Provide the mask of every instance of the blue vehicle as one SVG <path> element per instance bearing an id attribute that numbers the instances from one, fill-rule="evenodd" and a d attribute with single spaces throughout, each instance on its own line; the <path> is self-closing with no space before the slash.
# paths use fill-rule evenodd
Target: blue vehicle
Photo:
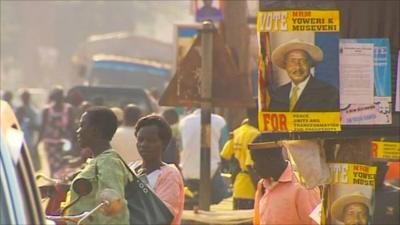
<path id="1" fill-rule="evenodd" d="M 160 94 L 164 90 L 171 77 L 171 65 L 173 61 L 173 44 L 164 42 L 148 37 L 146 37 L 124 31 L 119 32 L 109 33 L 89 36 L 78 48 L 72 58 L 72 62 L 78 75 L 85 79 L 85 84 L 92 86 L 134 87 L 157 90 Z"/>
<path id="2" fill-rule="evenodd" d="M 0 197 L 1 201 L 0 208 L 0 224 L 55 224 L 45 219 L 42 208 L 39 194 L 30 157 L 29 151 L 24 141 L 23 134 L 13 111 L 8 103 L 1 101 L 0 104 L 1 117 L 0 160 Z"/>
<path id="3" fill-rule="evenodd" d="M 170 72 L 171 68 L 169 64 L 144 59 L 120 56 L 114 55 L 98 54 L 93 56 L 91 63 L 88 66 L 86 73 L 86 81 L 89 86 L 101 86 L 124 87 L 138 87 L 148 89 L 156 89 L 161 92 L 165 88 L 171 77 Z"/>

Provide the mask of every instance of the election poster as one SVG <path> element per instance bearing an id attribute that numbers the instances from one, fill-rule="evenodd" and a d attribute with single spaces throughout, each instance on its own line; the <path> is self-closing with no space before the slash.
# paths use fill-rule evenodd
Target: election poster
<path id="1" fill-rule="evenodd" d="M 176 71 L 178 66 L 181 61 L 186 55 L 194 42 L 194 41 L 197 36 L 199 29 L 201 29 L 201 24 L 197 24 L 193 23 L 195 24 L 176 24 L 175 27 L 174 37 L 175 43 L 175 52 L 174 63 L 175 67 L 174 71 Z"/>
<path id="2" fill-rule="evenodd" d="M 372 144 L 372 157 L 377 160 L 392 161 L 400 161 L 400 142 L 390 141 L 373 141 Z"/>
<path id="3" fill-rule="evenodd" d="M 341 131 L 340 117 L 339 94 L 339 42 L 340 18 L 338 10 L 288 10 L 286 11 L 260 11 L 257 16 L 257 27 L 259 47 L 258 68 L 259 124 L 259 129 L 264 132 L 298 132 Z"/>
<path id="4" fill-rule="evenodd" d="M 391 86 L 391 57 L 389 43 L 389 39 L 340 39 L 340 88 L 341 122 L 344 125 L 367 125 L 388 124 L 392 124 L 392 109 Z"/>
<path id="5" fill-rule="evenodd" d="M 373 201 L 377 167 L 359 164 L 335 163 L 330 163 L 331 179 L 331 183 L 324 188 L 322 205 L 321 224 L 352 224 L 355 220 L 354 216 L 358 216 L 357 221 L 363 221 L 356 224 L 370 224 L 374 209 Z M 361 213 L 356 214 L 350 212 L 355 210 Z"/>

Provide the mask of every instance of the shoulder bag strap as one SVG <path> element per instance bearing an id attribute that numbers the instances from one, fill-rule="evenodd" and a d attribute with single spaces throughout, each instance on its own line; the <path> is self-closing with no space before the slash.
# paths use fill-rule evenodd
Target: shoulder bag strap
<path id="1" fill-rule="evenodd" d="M 127 169 L 131 174 L 133 178 L 133 179 L 137 179 L 138 177 L 135 172 L 130 169 L 130 168 L 118 153 L 117 154 L 118 156 L 121 161 Z"/>

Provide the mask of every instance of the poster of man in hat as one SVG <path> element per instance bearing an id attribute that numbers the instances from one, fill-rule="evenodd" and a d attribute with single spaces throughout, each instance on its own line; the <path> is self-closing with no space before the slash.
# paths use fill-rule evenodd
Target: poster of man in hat
<path id="1" fill-rule="evenodd" d="M 272 53 L 272 64 L 286 71 L 287 76 L 291 79 L 287 83 L 279 86 L 271 92 L 271 96 L 270 111 L 284 112 L 288 111 L 299 112 L 334 112 L 339 110 L 339 97 L 337 88 L 329 83 L 318 79 L 310 70 L 324 60 L 324 54 L 320 47 L 312 43 L 296 38 L 282 44 L 275 48 Z"/>
<path id="2" fill-rule="evenodd" d="M 303 131 L 340 131 L 339 77 L 339 32 L 340 27 L 339 18 L 339 12 L 335 10 L 288 10 L 286 11 L 267 11 L 258 13 L 257 25 L 259 44 L 259 87 L 260 129 L 264 131 L 280 132 Z"/>
<path id="3" fill-rule="evenodd" d="M 374 193 L 375 183 L 375 179 L 377 172 L 377 168 L 373 166 L 359 164 L 341 163 L 330 163 L 331 177 L 331 184 L 324 189 L 323 214 L 321 224 L 338 224 L 351 225 L 355 224 L 360 225 L 364 225 L 371 224 L 372 219 L 372 215 L 374 211 L 372 201 Z"/>
<path id="4" fill-rule="evenodd" d="M 369 221 L 371 208 L 371 199 L 366 196 L 360 192 L 355 192 L 353 193 L 349 193 L 345 195 L 341 196 L 334 201 L 331 207 L 331 213 L 334 220 L 341 222 L 345 225 L 351 225 L 355 224 L 362 225 L 367 225 Z"/>

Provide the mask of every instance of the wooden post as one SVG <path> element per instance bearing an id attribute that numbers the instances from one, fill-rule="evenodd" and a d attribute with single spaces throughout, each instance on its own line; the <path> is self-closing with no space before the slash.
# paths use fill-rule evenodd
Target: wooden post
<path id="1" fill-rule="evenodd" d="M 247 1 L 224 1 L 224 5 L 223 12 L 224 18 L 222 24 L 222 32 L 225 42 L 230 49 L 239 70 L 239 76 L 246 76 L 248 79 L 248 83 L 242 85 L 247 85 L 249 86 L 248 90 L 250 91 L 251 79 L 250 75 L 249 56 L 249 31 L 247 15 Z M 225 109 L 223 114 L 229 125 L 231 129 L 235 128 L 240 125 L 242 121 L 246 116 L 246 109 L 229 108 L 231 109 Z"/>
<path id="2" fill-rule="evenodd" d="M 199 209 L 209 211 L 210 205 L 211 184 L 210 179 L 210 163 L 211 133 L 211 109 L 212 87 L 213 56 L 213 34 L 215 31 L 215 27 L 211 21 L 204 21 L 201 33 L 202 37 L 201 44 L 201 88 L 200 86 L 202 100 L 201 107 L 201 140 L 200 163 L 200 176 L 199 199 Z"/>

